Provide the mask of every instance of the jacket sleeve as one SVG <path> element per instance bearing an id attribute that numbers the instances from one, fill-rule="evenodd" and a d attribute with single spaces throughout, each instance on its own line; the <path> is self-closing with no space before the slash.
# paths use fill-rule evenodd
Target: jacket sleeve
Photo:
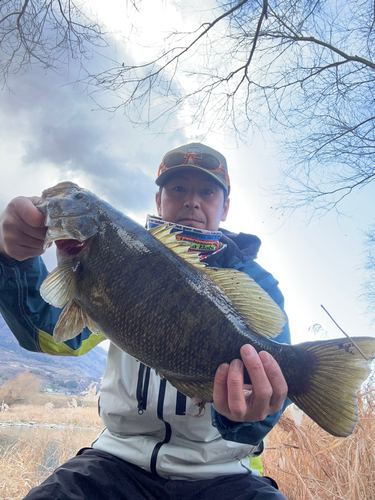
<path id="1" fill-rule="evenodd" d="M 212 423 L 218 430 L 223 438 L 226 440 L 253 445 L 259 445 L 276 424 L 279 420 L 283 412 L 290 403 L 292 402 L 287 398 L 284 402 L 282 409 L 278 412 L 267 416 L 262 422 L 234 422 L 221 415 L 211 407 L 212 415 Z"/>
<path id="2" fill-rule="evenodd" d="M 234 422 L 219 414 L 212 407 L 212 423 L 217 428 L 224 439 L 232 441 L 254 445 L 260 444 L 269 431 L 276 425 L 286 407 L 292 402 L 287 398 L 284 402 L 283 407 L 279 412 L 267 416 L 266 419 L 260 422 L 246 422 L 242 423 Z M 273 276 L 254 261 L 247 261 L 244 266 L 239 268 L 240 271 L 244 272 L 254 279 L 270 296 L 279 306 L 284 313 L 284 298 L 278 286 L 278 282 Z M 273 339 L 277 342 L 290 344 L 291 342 L 288 318 L 282 331 L 278 336 Z"/>
<path id="3" fill-rule="evenodd" d="M 81 334 L 74 339 L 56 344 L 53 339 L 53 330 L 60 316 L 61 310 L 46 303 L 40 295 L 39 290 L 42 283 L 48 273 L 42 258 L 35 258 L 20 262 L 6 263 L 4 259 L 0 259 L 0 313 L 17 339 L 21 347 L 31 351 L 48 353 L 54 355 L 78 356 L 84 354 L 106 338 L 102 334 L 94 335 L 86 327 Z"/>

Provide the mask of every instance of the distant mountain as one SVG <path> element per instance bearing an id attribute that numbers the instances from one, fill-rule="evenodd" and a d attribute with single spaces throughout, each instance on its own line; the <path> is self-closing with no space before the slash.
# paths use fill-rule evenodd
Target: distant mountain
<path id="1" fill-rule="evenodd" d="M 86 389 L 90 383 L 95 382 L 99 387 L 104 373 L 106 362 L 107 354 L 105 350 L 98 346 L 85 355 L 77 357 L 59 356 L 52 356 L 47 354 L 31 352 L 20 347 L 17 341 L 9 329 L 2 316 L 0 314 L 0 385 L 7 380 L 14 378 L 22 372 L 28 371 L 42 378 L 42 388 L 46 390 L 52 390 L 58 392 L 78 394 Z"/>

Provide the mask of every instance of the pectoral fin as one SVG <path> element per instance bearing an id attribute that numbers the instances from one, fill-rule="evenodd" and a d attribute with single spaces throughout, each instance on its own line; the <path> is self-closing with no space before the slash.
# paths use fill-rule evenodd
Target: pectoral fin
<path id="1" fill-rule="evenodd" d="M 40 289 L 40 293 L 43 299 L 48 303 L 56 307 L 61 308 L 74 297 L 75 285 L 75 268 L 73 268 L 70 261 L 67 261 L 60 265 L 51 272 L 43 282 Z"/>

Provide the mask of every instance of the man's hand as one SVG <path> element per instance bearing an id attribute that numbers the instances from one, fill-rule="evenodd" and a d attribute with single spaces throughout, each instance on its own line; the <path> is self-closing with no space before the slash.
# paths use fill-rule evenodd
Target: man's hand
<path id="1" fill-rule="evenodd" d="M 217 412 L 233 421 L 240 422 L 254 422 L 264 420 L 267 416 L 280 410 L 287 395 L 288 387 L 278 364 L 272 356 L 263 350 L 259 355 L 251 345 L 247 344 L 241 347 L 242 362 L 237 359 L 232 361 L 230 365 L 222 364 L 216 372 L 214 384 L 213 406 Z M 244 385 L 244 365 L 247 370 L 253 385 Z"/>
<path id="2" fill-rule="evenodd" d="M 12 200 L 0 216 L 0 253 L 6 256 L 9 260 L 14 259 L 22 261 L 28 258 L 38 256 L 44 253 L 43 244 L 46 232 L 46 228 L 44 224 L 44 216 L 35 206 L 39 199 L 36 197 L 29 198 L 23 197 L 19 197 Z"/>

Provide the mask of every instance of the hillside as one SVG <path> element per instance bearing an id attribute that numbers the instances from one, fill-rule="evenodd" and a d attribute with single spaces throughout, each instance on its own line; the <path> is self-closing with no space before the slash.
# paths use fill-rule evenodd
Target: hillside
<path id="1" fill-rule="evenodd" d="M 7 380 L 14 378 L 22 372 L 28 371 L 42 378 L 42 389 L 57 392 L 77 394 L 87 389 L 90 383 L 95 382 L 99 387 L 104 373 L 106 362 L 107 352 L 100 347 L 97 347 L 85 355 L 80 357 L 52 356 L 41 353 L 34 353 L 21 348 L 0 314 L 0 385 Z"/>

